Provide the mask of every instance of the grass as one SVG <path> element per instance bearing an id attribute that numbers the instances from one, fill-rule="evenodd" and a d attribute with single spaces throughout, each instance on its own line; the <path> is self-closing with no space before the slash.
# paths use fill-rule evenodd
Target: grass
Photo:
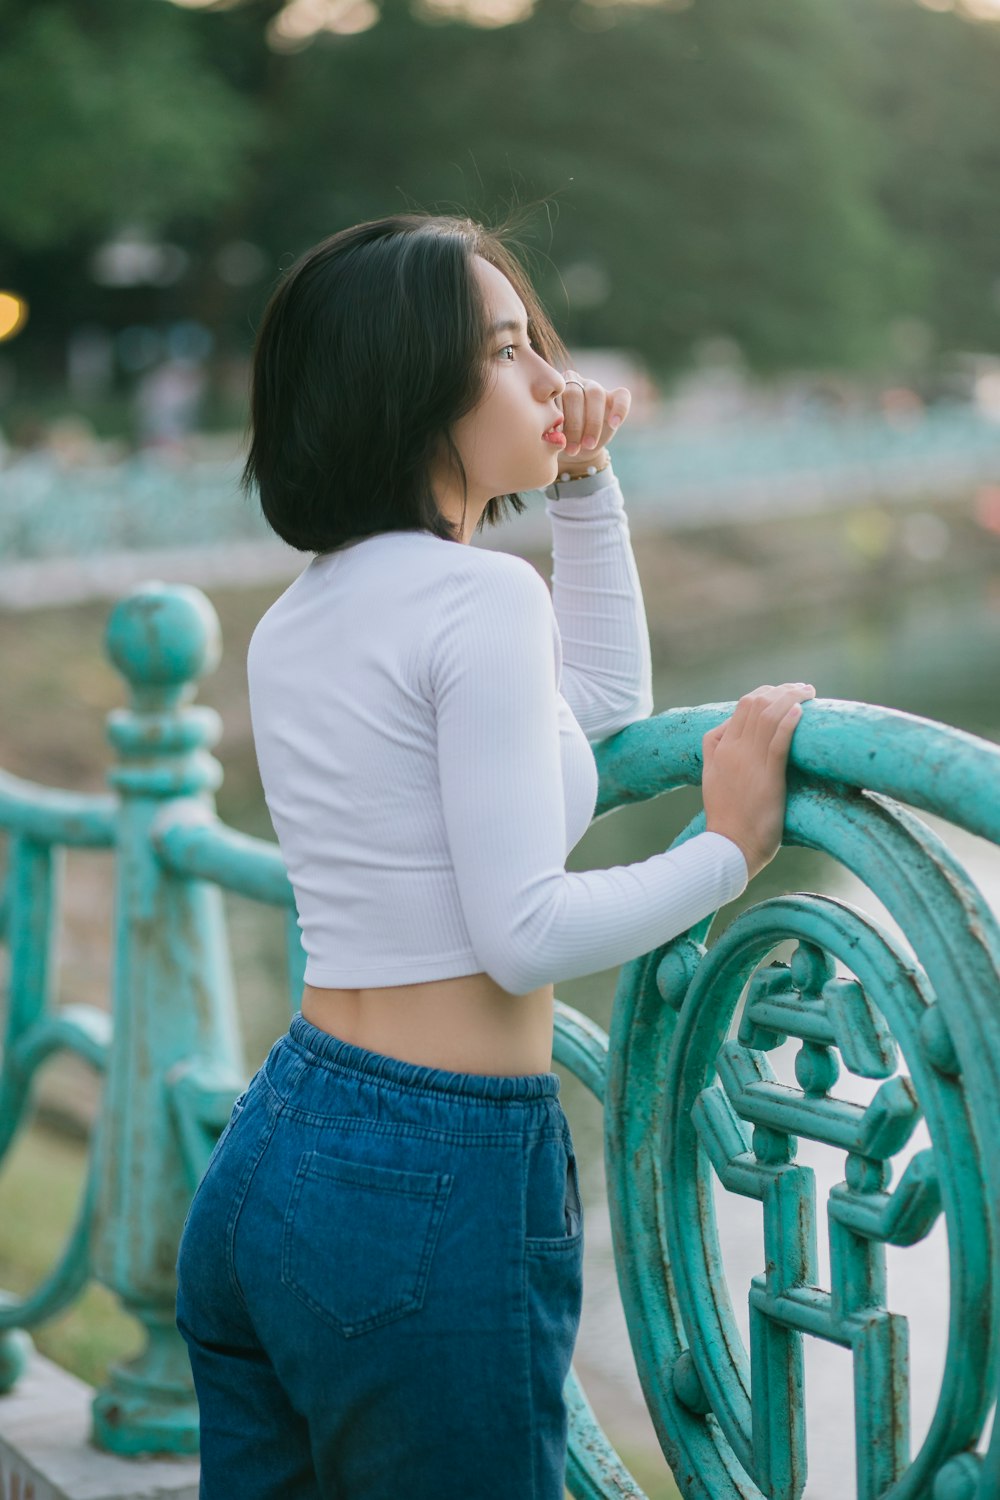
<path id="1" fill-rule="evenodd" d="M 74 1221 L 84 1178 L 86 1145 L 36 1123 L 22 1131 L 0 1169 L 0 1287 L 21 1297 L 36 1288 L 57 1262 Z M 30 1332 L 37 1349 L 46 1357 L 94 1386 L 102 1384 L 110 1364 L 137 1354 L 145 1341 L 141 1327 L 122 1311 L 114 1294 L 93 1281 L 70 1308 Z"/>
<path id="2" fill-rule="evenodd" d="M 634 1452 L 622 1446 L 617 1451 L 634 1479 L 644 1492 L 648 1500 L 680 1500 L 680 1493 L 670 1476 L 664 1474 L 665 1464 L 661 1459 L 658 1463 L 655 1456 L 643 1451 Z"/>

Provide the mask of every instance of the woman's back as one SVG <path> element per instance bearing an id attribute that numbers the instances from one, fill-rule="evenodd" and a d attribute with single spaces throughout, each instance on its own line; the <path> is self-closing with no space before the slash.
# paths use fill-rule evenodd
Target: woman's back
<path id="1" fill-rule="evenodd" d="M 254 633 L 247 661 L 256 750 L 266 799 L 295 892 L 308 959 L 302 1013 L 322 1029 L 375 1051 L 457 1071 L 508 1073 L 547 1071 L 551 1066 L 553 985 L 546 984 L 514 997 L 485 972 L 470 943 L 447 839 L 437 749 L 436 707 L 430 680 L 432 634 L 466 630 L 467 649 L 477 649 L 462 614 L 475 601 L 485 631 L 502 630 L 502 617 L 490 619 L 489 598 L 509 588 L 511 575 L 531 566 L 521 559 L 445 541 L 426 533 L 407 531 L 379 534 L 314 560 L 265 614 Z M 558 736 L 566 855 L 589 825 L 596 800 L 597 774 L 591 748 L 564 698 L 557 694 Z M 562 653 L 553 615 L 548 639 L 537 644 L 557 669 Z M 533 818 L 529 788 L 518 818 Z"/>
<path id="2" fill-rule="evenodd" d="M 474 680 L 484 638 L 502 640 L 527 591 L 545 628 L 530 639 L 552 684 L 541 713 L 554 706 L 562 807 L 535 809 L 538 788 L 509 779 L 495 793 L 530 845 L 537 815 L 560 828 L 559 865 L 593 818 L 598 775 L 590 745 L 557 689 L 560 647 L 544 581 L 524 559 L 446 541 L 423 532 L 382 533 L 313 561 L 259 621 L 248 652 L 248 678 L 255 747 L 267 803 L 296 897 L 307 956 L 306 981 L 313 986 L 348 988 L 395 985 L 478 973 L 484 967 L 470 941 L 446 821 L 462 780 L 475 797 L 485 769 L 462 756 L 464 741 L 472 755 L 478 718 L 493 712 L 490 700 L 505 687 L 485 674 Z M 466 668 L 448 745 L 459 762 L 443 788 L 439 752 L 439 694 L 442 671 Z M 491 800 L 485 787 L 478 801 L 478 836 L 489 843 Z M 550 741 L 554 724 L 545 716 L 518 731 Z M 495 863 L 481 872 L 485 886 L 504 881 Z"/>
<path id="3" fill-rule="evenodd" d="M 526 996 L 555 982 L 621 962 L 663 941 L 727 900 L 746 883 L 745 861 L 730 840 L 709 831 L 637 864 L 581 873 L 566 872 L 566 856 L 588 827 L 597 798 L 597 771 L 589 743 L 648 713 L 648 636 L 620 487 L 609 469 L 569 506 L 551 486 L 546 505 L 553 524 L 553 592 L 525 559 L 412 531 L 381 534 L 314 560 L 263 617 L 250 643 L 248 675 L 254 734 L 265 795 L 295 894 L 306 955 L 306 985 L 345 993 L 485 975 L 510 996 Z"/>

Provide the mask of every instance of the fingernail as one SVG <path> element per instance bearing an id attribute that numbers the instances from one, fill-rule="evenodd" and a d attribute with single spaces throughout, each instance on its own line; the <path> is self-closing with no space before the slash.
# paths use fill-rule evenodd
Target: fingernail
<path id="1" fill-rule="evenodd" d="M 564 451 L 566 455 L 571 456 L 575 454 L 579 451 L 579 444 L 575 443 L 568 443 L 566 448 Z"/>
<path id="2" fill-rule="evenodd" d="M 614 429 L 615 429 L 621 424 L 622 418 L 620 414 L 615 414 L 610 419 L 609 425 Z"/>
<path id="3" fill-rule="evenodd" d="M 583 438 L 583 446 L 586 448 L 593 448 L 597 442 L 597 437 L 589 435 Z"/>

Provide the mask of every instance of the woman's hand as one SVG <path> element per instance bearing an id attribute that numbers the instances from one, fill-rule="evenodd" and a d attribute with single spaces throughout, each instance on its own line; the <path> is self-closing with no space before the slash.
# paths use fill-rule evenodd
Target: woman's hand
<path id="1" fill-rule="evenodd" d="M 778 686 L 764 685 L 742 696 L 732 716 L 702 737 L 703 769 L 702 789 L 707 830 L 723 834 L 739 845 L 745 857 L 750 879 L 773 858 L 779 848 L 785 820 L 786 786 L 786 764 L 792 735 L 801 718 L 801 702 L 816 696 L 813 684 L 787 683 Z"/>
<path id="2" fill-rule="evenodd" d="M 607 443 L 628 415 L 631 404 L 631 393 L 624 386 L 607 393 L 598 381 L 587 380 L 575 370 L 568 369 L 563 372 L 567 384 L 560 400 L 564 418 L 562 430 L 567 440 L 563 455 L 570 456 L 581 453 L 588 458 Z"/>

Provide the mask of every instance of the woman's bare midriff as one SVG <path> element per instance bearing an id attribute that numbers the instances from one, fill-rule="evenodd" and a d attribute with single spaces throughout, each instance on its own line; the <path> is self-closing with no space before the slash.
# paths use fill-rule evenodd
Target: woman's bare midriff
<path id="1" fill-rule="evenodd" d="M 475 1074 L 515 1075 L 552 1071 L 553 986 L 549 984 L 524 995 L 510 995 L 485 973 L 415 984 L 365 989 L 331 989 L 305 985 L 300 1008 L 305 1019 L 333 1036 L 378 1053 L 422 1065 Z"/>

